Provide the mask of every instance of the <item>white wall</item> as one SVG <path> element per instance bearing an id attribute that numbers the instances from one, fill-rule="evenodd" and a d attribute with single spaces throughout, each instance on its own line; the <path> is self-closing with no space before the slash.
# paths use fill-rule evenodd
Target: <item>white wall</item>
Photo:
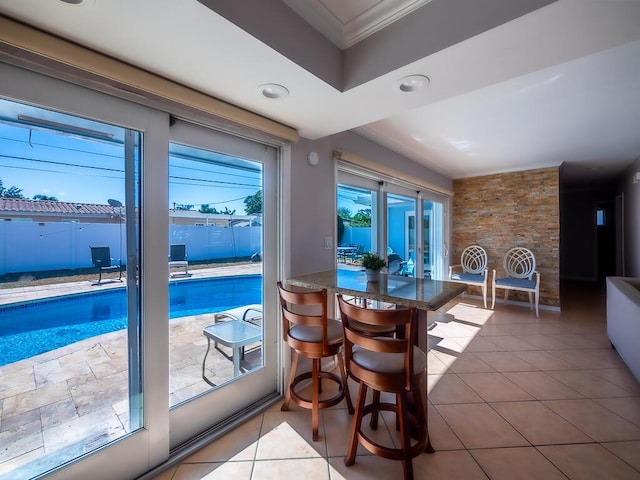
<path id="1" fill-rule="evenodd" d="M 109 245 L 112 258 L 122 259 L 122 263 L 126 264 L 126 247 L 124 228 L 117 224 L 107 224 L 64 222 L 0 222 L 0 274 L 65 269 L 92 268 L 90 246 Z M 175 225 L 170 227 L 170 243 L 185 243 L 189 261 L 250 256 L 254 253 L 262 253 L 261 238 L 261 227 L 224 227 Z M 122 243 L 118 240 L 121 232 Z"/>

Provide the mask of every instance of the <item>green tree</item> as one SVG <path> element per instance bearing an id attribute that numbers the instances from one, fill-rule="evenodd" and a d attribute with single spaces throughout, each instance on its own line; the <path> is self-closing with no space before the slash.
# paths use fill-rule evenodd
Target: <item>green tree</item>
<path id="1" fill-rule="evenodd" d="M 248 215 L 262 213 L 263 209 L 263 198 L 262 191 L 260 190 L 254 194 L 249 196 L 244 199 L 245 209 L 246 214 Z"/>
<path id="2" fill-rule="evenodd" d="M 174 206 L 175 210 L 188 211 L 192 210 L 194 207 L 194 205 L 192 204 L 174 204 Z"/>
<path id="3" fill-rule="evenodd" d="M 201 208 L 198 210 L 200 213 L 211 214 L 219 214 L 218 210 L 214 207 L 210 207 L 209 204 L 203 204 L 199 207 Z"/>
<path id="4" fill-rule="evenodd" d="M 338 244 L 342 243 L 342 238 L 344 234 L 345 230 L 345 228 L 343 220 L 339 214 L 337 217 L 337 236 Z"/>
<path id="5" fill-rule="evenodd" d="M 219 212 L 221 214 L 230 215 L 234 215 L 236 210 L 235 209 L 231 210 L 227 207 L 225 207 L 224 210 Z"/>
<path id="6" fill-rule="evenodd" d="M 24 195 L 22 193 L 22 189 L 15 186 L 12 186 L 7 189 L 3 185 L 2 179 L 0 179 L 0 198 L 24 198 Z"/>
<path id="7" fill-rule="evenodd" d="M 344 219 L 350 219 L 351 217 L 351 210 L 345 207 L 340 207 L 337 212 L 338 216 Z"/>
<path id="8" fill-rule="evenodd" d="M 359 227 L 371 227 L 371 209 L 362 209 L 355 214 L 352 219 L 352 225 Z"/>
<path id="9" fill-rule="evenodd" d="M 53 196 L 50 196 L 42 194 L 36 194 L 35 196 L 34 194 L 33 200 L 43 200 L 54 201 L 58 201 L 57 197 Z"/>

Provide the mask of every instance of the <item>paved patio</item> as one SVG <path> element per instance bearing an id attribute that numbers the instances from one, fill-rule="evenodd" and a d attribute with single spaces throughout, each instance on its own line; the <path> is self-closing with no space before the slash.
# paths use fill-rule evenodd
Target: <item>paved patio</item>
<path id="1" fill-rule="evenodd" d="M 0 479 L 28 478 L 43 471 L 43 464 L 52 467 L 98 447 L 129 432 L 128 368 L 126 331 L 122 330 L 87 339 L 37 356 L 0 367 Z M 170 405 L 175 405 L 212 388 L 202 380 L 202 361 L 207 344 L 201 329 L 213 323 L 213 313 L 174 319 L 169 323 L 170 373 Z M 101 285 L 85 282 L 0 290 L 0 305 L 69 294 L 122 287 L 123 283 L 108 280 Z M 207 360 L 207 377 L 219 386 L 233 377 L 232 361 L 227 357 L 232 353 L 225 347 L 219 347 L 227 356 L 212 347 Z M 177 275 L 170 281 L 181 281 L 186 278 L 199 278 L 260 273 L 261 264 L 248 264 L 196 270 L 188 277 Z M 248 371 L 261 363 L 261 350 L 258 345 L 249 346 L 241 366 Z"/>

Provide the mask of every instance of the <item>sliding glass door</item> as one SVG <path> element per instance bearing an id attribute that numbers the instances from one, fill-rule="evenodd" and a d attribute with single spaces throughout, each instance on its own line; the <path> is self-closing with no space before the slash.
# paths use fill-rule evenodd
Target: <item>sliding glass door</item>
<path id="1" fill-rule="evenodd" d="M 336 258 L 338 268 L 361 268 L 357 255 L 351 254 L 357 250 L 377 252 L 387 258 L 387 271 L 391 274 L 424 278 L 443 279 L 448 259 L 446 250 L 448 197 L 438 193 L 410 185 L 404 182 L 350 166 L 339 164 L 338 169 L 337 200 L 337 213 L 338 217 Z"/>
<path id="2" fill-rule="evenodd" d="M 0 63 L 0 339 L 2 430 L 0 437 L 0 478 L 30 478 L 50 471 L 50 478 L 135 478 L 169 458 L 171 451 L 196 436 L 247 412 L 278 390 L 278 369 L 275 284 L 277 276 L 279 235 L 278 184 L 279 145 L 251 139 L 249 133 L 234 134 L 173 119 L 167 114 Z M 227 326 L 242 327 L 244 341 L 228 337 Z"/>
<path id="3" fill-rule="evenodd" d="M 275 316 L 263 313 L 274 306 L 267 280 L 275 275 L 276 180 L 278 151 L 275 147 L 177 120 L 171 128 L 171 140 L 169 144 L 169 314 L 169 402 L 171 409 L 171 446 L 176 446 L 202 431 L 203 424 L 209 426 L 220 422 L 277 390 L 277 344 Z"/>

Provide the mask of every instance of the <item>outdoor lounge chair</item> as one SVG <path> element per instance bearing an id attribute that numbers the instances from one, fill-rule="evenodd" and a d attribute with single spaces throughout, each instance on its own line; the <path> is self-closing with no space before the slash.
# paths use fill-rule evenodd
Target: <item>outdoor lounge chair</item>
<path id="1" fill-rule="evenodd" d="M 98 270 L 99 276 L 97 284 L 101 284 L 101 277 L 103 272 L 118 271 L 119 276 L 117 280 L 122 281 L 122 267 L 121 260 L 117 258 L 117 264 L 114 265 L 115 259 L 111 258 L 110 251 L 110 247 L 106 246 L 90 246 L 93 266 Z"/>
<path id="2" fill-rule="evenodd" d="M 187 276 L 189 275 L 188 268 L 188 261 L 186 251 L 186 244 L 175 244 L 170 246 L 169 267 L 170 275 L 172 275 L 171 270 L 172 267 L 184 267 L 185 270 L 184 275 Z"/>

